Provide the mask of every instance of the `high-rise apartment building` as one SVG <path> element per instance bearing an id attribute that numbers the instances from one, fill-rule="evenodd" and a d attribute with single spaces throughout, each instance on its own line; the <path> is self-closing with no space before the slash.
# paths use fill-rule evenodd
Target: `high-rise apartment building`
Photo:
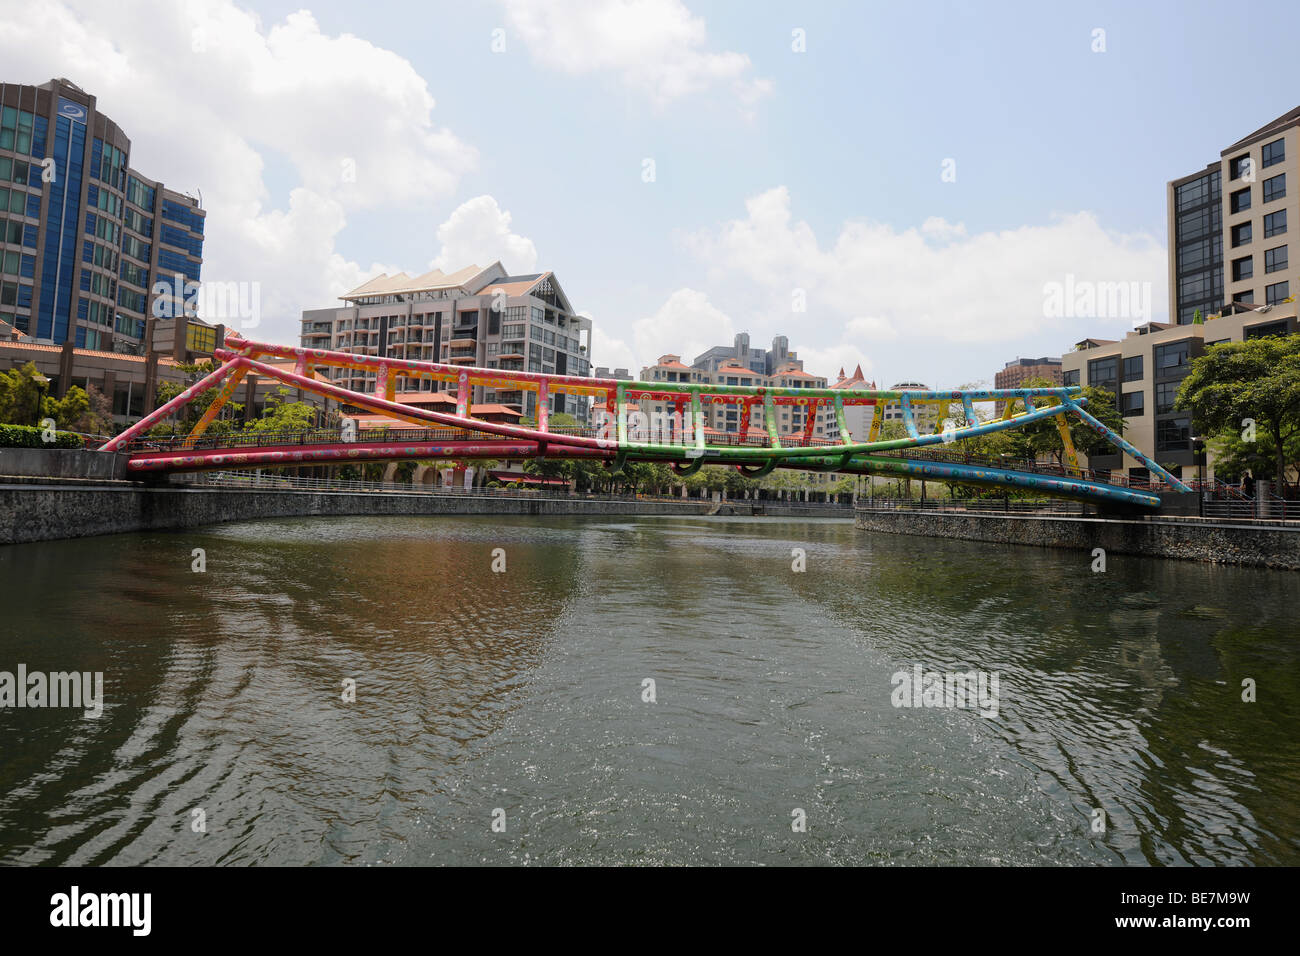
<path id="1" fill-rule="evenodd" d="M 96 98 L 65 79 L 55 79 L 37 86 L 0 83 L 0 319 L 37 344 L 143 356 L 150 346 L 148 326 L 153 316 L 192 317 L 202 262 L 205 214 L 196 200 L 136 171 L 127 133 L 97 108 Z M 72 380 L 69 351 L 68 368 L 60 377 L 60 392 Z"/>
<path id="2" fill-rule="evenodd" d="M 1198 310 L 1203 318 L 1222 313 L 1225 303 L 1260 306 L 1288 304 L 1293 294 L 1289 263 L 1289 225 L 1300 224 L 1300 106 L 1224 149 L 1218 158 L 1199 171 L 1171 182 L 1167 185 L 1171 324 L 1192 324 Z"/>
<path id="3" fill-rule="evenodd" d="M 449 274 L 437 269 L 414 278 L 404 273 L 377 276 L 342 296 L 343 306 L 303 311 L 301 345 L 308 347 L 431 362 L 563 375 L 589 376 L 592 320 L 576 313 L 553 272 L 510 276 L 499 261 L 484 269 L 474 264 Z M 472 401 L 516 406 L 528 417 L 535 416 L 536 393 L 528 390 L 496 390 L 475 387 Z M 588 420 L 588 399 L 556 392 L 551 397 L 551 413 L 567 413 L 584 422 Z M 374 391 L 375 373 L 333 368 L 332 380 L 341 386 L 361 391 Z M 447 391 L 446 384 L 412 379 L 409 390 Z"/>
<path id="4" fill-rule="evenodd" d="M 1175 408 L 1177 392 L 1193 361 L 1210 345 L 1268 335 L 1296 334 L 1298 325 L 1289 260 L 1290 225 L 1300 222 L 1300 110 L 1295 108 L 1226 148 L 1202 170 L 1167 184 L 1170 303 L 1169 322 L 1146 322 L 1119 340 L 1087 338 L 1062 358 L 1063 384 L 1094 386 L 1116 395 L 1125 423 L 1124 434 L 1140 451 L 1177 475 L 1195 462 L 1191 414 Z M 1146 480 L 1148 471 L 1139 461 L 1118 452 L 1087 458 L 1088 466 L 1101 471 L 1124 471 L 1131 479 Z"/>

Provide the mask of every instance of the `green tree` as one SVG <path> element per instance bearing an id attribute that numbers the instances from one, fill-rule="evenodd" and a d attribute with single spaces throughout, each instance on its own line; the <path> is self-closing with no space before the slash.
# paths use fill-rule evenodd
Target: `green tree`
<path id="1" fill-rule="evenodd" d="M 1191 411 L 1195 430 L 1201 435 L 1219 435 L 1232 430 L 1249 438 L 1250 423 L 1270 439 L 1276 475 L 1279 481 L 1286 481 L 1287 467 L 1295 461 L 1295 441 L 1300 430 L 1300 335 L 1270 336 L 1213 346 L 1192 362 L 1191 369 L 1179 389 L 1175 407 Z"/>
<path id="2" fill-rule="evenodd" d="M 1048 454 L 1059 464 L 1064 464 L 1064 447 L 1054 415 L 1004 432 L 1011 454 L 1032 459 Z M 1113 393 L 1086 385 L 1081 392 L 1088 401 L 1083 407 L 1086 411 L 1117 434 L 1123 434 L 1125 422 L 1116 405 L 1116 398 Z M 1109 454 L 1115 449 L 1110 441 L 1074 416 L 1067 416 L 1072 443 L 1078 452 L 1090 456 Z M 1023 388 L 1051 387 L 1052 383 L 1043 378 L 1033 378 L 1024 383 Z M 1060 402 L 1052 398 L 1048 403 L 1055 405 Z M 1041 407 L 1042 399 L 1035 401 Z"/>
<path id="3" fill-rule="evenodd" d="M 38 424 L 42 412 L 41 401 L 47 387 L 38 381 L 40 374 L 35 364 L 29 361 L 22 366 L 0 374 L 0 423 L 33 426 Z"/>
<path id="4" fill-rule="evenodd" d="M 308 403 L 287 401 L 291 389 L 281 386 L 267 395 L 262 416 L 245 424 L 245 431 L 258 432 L 286 432 L 307 430 L 313 426 L 316 414 L 315 408 Z"/>

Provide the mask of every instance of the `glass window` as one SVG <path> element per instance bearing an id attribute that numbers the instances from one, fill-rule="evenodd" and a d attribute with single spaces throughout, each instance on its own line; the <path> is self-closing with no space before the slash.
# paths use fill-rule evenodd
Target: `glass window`
<path id="1" fill-rule="evenodd" d="M 1247 256 L 1233 260 L 1232 265 L 1232 273 L 1234 281 L 1239 281 L 1253 277 L 1253 256 Z"/>
<path id="2" fill-rule="evenodd" d="M 1144 414 L 1144 392 L 1140 391 L 1124 393 L 1121 397 L 1121 414 L 1125 416 L 1140 416 Z"/>
<path id="3" fill-rule="evenodd" d="M 1157 451 L 1165 452 L 1190 450 L 1190 419 L 1184 418 L 1163 420 L 1156 423 L 1156 439 Z"/>
<path id="4" fill-rule="evenodd" d="M 1137 381 L 1143 379 L 1143 357 L 1139 355 L 1125 358 L 1123 361 L 1123 381 L 1128 382 Z"/>
<path id="5" fill-rule="evenodd" d="M 1062 384 L 1066 386 L 1076 386 L 1080 384 L 1080 370 L 1074 369 L 1063 372 Z"/>
<path id="6" fill-rule="evenodd" d="M 1285 173 L 1279 175 L 1263 181 L 1262 186 L 1262 201 L 1266 203 L 1279 199 L 1285 196 L 1286 192 L 1285 183 Z"/>
<path id="7" fill-rule="evenodd" d="M 1261 152 L 1261 165 L 1266 168 L 1284 161 L 1285 157 L 1285 145 L 1283 139 L 1279 139 L 1264 145 Z"/>
<path id="8" fill-rule="evenodd" d="M 1252 231 L 1250 222 L 1246 222 L 1232 227 L 1232 246 L 1235 247 L 1250 243 L 1252 239 Z"/>
<path id="9" fill-rule="evenodd" d="M 1250 208 L 1251 204 L 1251 191 L 1249 186 L 1240 190 L 1233 192 L 1230 197 L 1231 212 L 1236 213 L 1244 211 Z"/>
<path id="10" fill-rule="evenodd" d="M 1093 360 L 1088 363 L 1088 382 L 1091 387 L 1103 387 L 1110 386 L 1112 391 L 1117 378 L 1117 357 L 1106 358 Z"/>
<path id="11" fill-rule="evenodd" d="M 1266 294 L 1266 303 L 1270 305 L 1280 304 L 1289 298 L 1289 282 L 1284 281 L 1275 284 L 1266 286 L 1265 290 Z"/>
<path id="12" fill-rule="evenodd" d="M 1230 170 L 1230 180 L 1236 180 L 1242 178 L 1243 175 L 1247 175 L 1253 171 L 1253 162 L 1248 154 L 1230 160 L 1229 166 Z"/>
<path id="13" fill-rule="evenodd" d="M 1232 301 L 1236 303 L 1252 304 L 1254 301 L 1253 294 L 1253 290 L 1248 290 L 1243 292 L 1235 293 Z"/>
<path id="14" fill-rule="evenodd" d="M 1158 375 L 1174 372 L 1188 364 L 1190 352 L 1190 343 L 1186 341 L 1157 346 L 1154 351 L 1155 367 Z"/>
<path id="15" fill-rule="evenodd" d="M 1265 251 L 1265 269 L 1266 273 L 1270 273 L 1286 269 L 1288 264 L 1288 249 L 1287 245 L 1282 245 Z"/>
<path id="16" fill-rule="evenodd" d="M 1264 237 L 1268 238 L 1276 235 L 1285 233 L 1287 229 L 1286 209 L 1283 209 L 1276 212 L 1266 215 L 1263 220 L 1264 228 Z"/>

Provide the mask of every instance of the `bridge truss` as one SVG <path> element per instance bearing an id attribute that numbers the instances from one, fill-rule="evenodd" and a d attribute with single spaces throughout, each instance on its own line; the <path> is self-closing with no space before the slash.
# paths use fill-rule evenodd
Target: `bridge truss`
<path id="1" fill-rule="evenodd" d="M 102 446 L 102 450 L 129 453 L 132 472 L 167 472 L 244 467 L 277 467 L 412 458 L 592 458 L 618 472 L 627 461 L 664 462 L 685 478 L 706 464 L 731 465 L 748 477 L 762 477 L 777 468 L 893 476 L 1033 490 L 1052 496 L 1156 508 L 1159 494 L 1089 477 L 1079 466 L 1068 423 L 1074 417 L 1139 462 L 1173 491 L 1189 491 L 1187 486 L 1085 410 L 1086 399 L 1078 387 L 964 390 L 852 390 L 629 381 L 464 366 L 261 343 L 228 334 L 224 346 L 213 354 L 220 364 L 215 370 Z M 291 447 L 223 447 L 201 438 L 249 372 L 410 425 L 455 430 L 451 439 L 432 441 L 309 442 Z M 925 456 L 926 448 L 1050 419 L 1059 427 L 1065 454 L 1065 473 L 1041 473 Z M 486 421 L 473 415 L 474 387 L 537 394 L 535 426 Z M 595 434 L 553 430 L 548 423 L 550 398 L 556 394 L 593 397 L 608 425 Z M 211 388 L 219 392 L 179 448 L 151 449 L 141 436 Z M 399 380 L 430 380 L 454 386 L 455 412 L 439 412 L 398 403 L 394 397 Z M 706 405 L 738 408 L 740 434 L 708 438 L 703 413 Z M 313 376 L 316 370 L 334 368 L 376 373 L 374 393 L 362 393 Z M 664 433 L 639 427 L 628 406 L 641 401 L 672 409 L 673 428 Z M 846 423 L 845 407 L 875 406 L 867 441 L 855 441 Z M 959 402 L 964 414 L 933 433 L 921 433 L 924 407 L 938 405 L 942 413 Z M 880 438 L 884 405 L 898 405 L 908 437 L 885 441 Z M 787 405 L 804 410 L 803 434 L 779 436 L 778 409 Z M 812 433 L 820 410 L 832 410 L 839 442 L 816 441 Z M 1006 407 L 1002 417 L 980 422 L 972 403 L 1002 400 Z M 749 425 L 755 407 L 762 409 L 765 437 L 750 436 Z M 293 361 L 293 371 L 261 360 Z"/>

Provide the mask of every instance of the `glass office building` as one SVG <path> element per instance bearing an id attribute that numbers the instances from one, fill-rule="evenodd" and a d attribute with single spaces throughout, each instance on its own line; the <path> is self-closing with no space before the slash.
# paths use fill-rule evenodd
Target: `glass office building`
<path id="1" fill-rule="evenodd" d="M 36 86 L 0 83 L 0 319 L 37 343 L 139 355 L 146 353 L 151 318 L 191 315 L 201 274 L 205 214 L 196 198 L 171 190 L 133 169 L 130 139 L 111 119 L 96 110 L 96 99 L 67 80 L 58 79 Z"/>

